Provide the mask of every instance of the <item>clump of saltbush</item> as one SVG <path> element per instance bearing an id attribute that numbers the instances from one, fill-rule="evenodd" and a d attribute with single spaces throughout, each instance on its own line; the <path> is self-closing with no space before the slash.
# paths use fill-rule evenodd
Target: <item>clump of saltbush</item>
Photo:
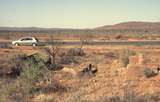
<path id="1" fill-rule="evenodd" d="M 78 62 L 82 56 L 86 55 L 85 54 L 84 50 L 79 48 L 72 48 L 65 51 L 66 52 L 61 52 L 59 55 L 60 59 L 59 60 L 59 64 L 65 64 L 65 65 L 78 63 Z"/>
<path id="2" fill-rule="evenodd" d="M 81 48 L 73 48 L 69 49 L 69 51 L 67 53 L 68 55 L 73 56 L 84 56 L 85 54 L 84 50 Z"/>
<path id="3" fill-rule="evenodd" d="M 128 50 L 130 49 L 125 49 L 121 51 L 120 50 L 119 57 L 119 62 L 122 68 L 123 67 L 127 67 L 127 66 L 129 63 L 129 56 L 135 55 L 136 53 L 132 51 Z"/>
<path id="4" fill-rule="evenodd" d="M 53 76 L 53 74 L 51 70 L 50 70 L 46 67 L 44 59 L 38 54 L 37 53 L 29 56 L 25 55 L 17 55 L 12 59 L 11 63 L 13 64 L 12 66 L 12 70 L 18 70 L 18 74 L 16 74 L 16 78 L 11 82 L 7 83 L 7 85 L 5 85 L 5 88 L 0 89 L 0 92 L 3 92 L 3 95 L 0 95 L 0 101 L 4 101 L 13 100 L 22 102 L 23 101 L 29 101 L 30 98 L 29 97 L 36 93 L 44 92 L 52 90 L 52 91 L 56 91 L 64 89 L 66 89 L 60 85 L 57 81 L 52 80 Z M 13 73 L 15 71 L 11 72 Z M 42 85 L 46 84 L 45 85 L 45 86 Z M 44 84 L 41 84 L 42 83 Z M 50 87 L 51 86 L 53 87 Z"/>

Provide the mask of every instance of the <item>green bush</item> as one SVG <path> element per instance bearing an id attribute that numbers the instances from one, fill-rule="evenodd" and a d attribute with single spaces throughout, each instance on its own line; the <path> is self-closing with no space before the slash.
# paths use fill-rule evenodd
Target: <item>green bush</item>
<path id="1" fill-rule="evenodd" d="M 73 48 L 69 49 L 70 50 L 66 53 L 70 56 L 84 56 L 85 54 L 84 50 L 81 48 Z"/>
<path id="2" fill-rule="evenodd" d="M 11 60 L 12 67 L 11 69 L 12 73 L 16 73 L 16 77 L 14 79 L 10 80 L 8 80 L 1 85 L 1 80 L 0 83 L 0 102 L 2 101 L 3 102 L 13 101 L 18 102 L 29 102 L 31 98 L 30 97 L 34 94 L 45 93 L 58 92 L 62 92 L 67 91 L 67 90 L 66 86 L 61 85 L 56 79 L 53 79 L 54 72 L 53 70 L 49 70 L 46 64 L 45 60 L 40 54 L 36 53 L 28 56 L 26 55 L 17 55 L 12 59 Z M 18 71 L 18 75 L 17 73 Z"/>
<path id="3" fill-rule="evenodd" d="M 82 49 L 78 48 L 72 48 L 65 51 L 66 52 L 62 52 L 59 54 L 59 58 L 58 63 L 64 65 L 75 64 L 79 63 L 80 58 L 84 55 L 85 55 L 84 51 Z"/>
<path id="4" fill-rule="evenodd" d="M 17 90 L 16 83 L 15 82 L 13 83 L 8 83 L 10 84 L 5 83 L 4 82 L 2 86 L 1 84 L 0 94 L 1 92 L 0 97 L 0 102 L 4 102 L 8 101 L 9 96 L 14 92 Z"/>
<path id="5" fill-rule="evenodd" d="M 60 58 L 60 62 L 58 63 L 63 64 L 67 64 L 78 63 L 78 62 L 75 56 L 66 54 L 67 55 L 65 55 Z"/>
<path id="6" fill-rule="evenodd" d="M 41 55 L 36 54 L 35 55 L 28 57 L 28 59 L 27 60 L 23 62 L 23 67 L 20 74 L 20 77 L 19 77 L 22 82 L 23 82 L 25 88 L 26 85 L 26 88 L 30 88 L 27 90 L 30 91 L 34 88 L 34 84 L 37 83 L 41 82 L 42 81 L 46 81 L 50 80 L 51 75 L 49 70 L 47 68 L 44 63 L 44 60 L 39 56 Z"/>
<path id="7" fill-rule="evenodd" d="M 129 63 L 129 56 L 135 55 L 136 53 L 132 51 L 129 50 L 129 49 L 126 49 L 122 50 L 119 54 L 119 61 L 121 65 L 121 67 L 126 67 Z"/>
<path id="8" fill-rule="evenodd" d="M 0 90 L 3 94 L 0 95 L 0 102 L 5 102 L 6 100 L 4 99 L 16 100 L 16 101 L 20 100 L 20 102 L 25 100 L 29 100 L 29 96 L 36 92 L 40 92 L 40 87 L 38 87 L 37 88 L 36 83 L 44 82 L 48 85 L 51 79 L 51 70 L 50 72 L 46 66 L 45 67 L 44 61 L 40 56 L 39 54 L 34 54 L 30 56 L 21 56 L 19 55 L 14 58 L 12 62 L 12 63 L 15 62 L 13 66 L 14 67 L 18 69 L 20 69 L 20 75 L 15 79 L 4 87 L 6 88 L 0 89 Z"/>

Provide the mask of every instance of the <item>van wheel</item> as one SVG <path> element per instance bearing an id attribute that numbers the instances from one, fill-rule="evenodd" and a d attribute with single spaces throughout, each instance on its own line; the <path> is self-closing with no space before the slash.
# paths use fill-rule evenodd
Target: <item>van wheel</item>
<path id="1" fill-rule="evenodd" d="M 36 46 L 35 42 L 34 44 L 33 42 L 32 46 Z"/>
<path id="2" fill-rule="evenodd" d="M 19 46 L 19 44 L 17 43 L 15 43 L 15 46 Z"/>

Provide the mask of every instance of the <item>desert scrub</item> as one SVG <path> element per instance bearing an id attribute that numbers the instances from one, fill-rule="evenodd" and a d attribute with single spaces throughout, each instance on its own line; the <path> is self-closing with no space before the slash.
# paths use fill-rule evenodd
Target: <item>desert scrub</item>
<path id="1" fill-rule="evenodd" d="M 3 82 L 3 83 L 0 88 L 0 102 L 6 102 L 10 100 L 7 98 L 11 97 L 12 93 L 16 91 L 17 89 L 17 83 L 15 82 L 8 83 L 4 81 Z"/>
<path id="2" fill-rule="evenodd" d="M 34 86 L 36 85 L 35 84 L 39 83 L 44 82 L 47 84 L 49 84 L 51 81 L 51 70 L 50 72 L 46 66 L 45 67 L 44 59 L 41 58 L 39 54 L 34 54 L 30 56 L 26 59 L 28 60 L 24 60 L 23 63 L 23 67 L 21 68 L 21 72 L 19 77 L 20 81 L 20 83 L 21 83 L 23 87 L 22 87 L 24 91 L 27 91 L 24 93 L 28 93 L 32 92 L 38 88 Z"/>
<path id="3" fill-rule="evenodd" d="M 136 53 L 132 51 L 131 51 L 128 49 L 124 49 L 120 51 L 119 56 L 119 63 L 120 67 L 127 67 L 127 66 L 129 63 L 129 56 L 136 55 Z"/>
<path id="4" fill-rule="evenodd" d="M 36 53 L 28 56 L 23 54 L 14 56 L 11 60 L 10 64 L 12 65 L 11 69 L 11 73 L 14 74 L 15 77 L 11 80 L 7 81 L 7 85 L 4 84 L 0 85 L 0 102 L 7 102 L 11 100 L 17 102 L 29 102 L 32 96 L 36 94 L 46 93 L 57 92 L 63 92 L 67 91 L 67 90 L 66 86 L 61 85 L 58 80 L 54 79 L 54 71 L 49 69 L 46 64 L 46 59 L 43 58 L 40 53 Z M 12 79 L 12 76 L 11 77 Z"/>
<path id="5" fill-rule="evenodd" d="M 19 74 L 16 78 L 11 81 L 6 85 L 5 84 L 5 88 L 1 88 L 0 91 L 0 92 L 4 94 L 1 94 L 0 97 L 0 102 L 5 102 L 7 101 L 3 99 L 11 100 L 15 100 L 16 102 L 29 101 L 30 98 L 29 97 L 36 93 L 38 94 L 42 89 L 43 91 L 43 86 L 37 86 L 37 84 L 44 83 L 47 85 L 49 85 L 51 81 L 52 76 L 50 75 L 52 74 L 45 65 L 44 59 L 41 58 L 39 54 L 34 54 L 29 56 L 23 55 L 22 56 L 20 55 L 16 56 L 13 60 L 12 63 L 14 62 L 15 64 L 13 66 L 14 69 L 19 69 Z"/>
<path id="6" fill-rule="evenodd" d="M 84 54 L 83 49 L 81 53 L 81 49 L 76 48 L 72 48 L 65 51 L 65 52 L 60 54 L 59 57 L 60 57 L 59 64 L 67 65 L 72 64 L 78 63 L 78 62 L 80 59 Z"/>
<path id="7" fill-rule="evenodd" d="M 29 62 L 25 62 L 24 67 L 21 72 L 20 76 L 19 77 L 20 84 L 21 86 L 20 91 L 21 89 L 21 93 L 23 93 L 23 100 L 28 100 L 31 98 L 28 98 L 34 94 L 38 94 L 42 92 L 43 88 L 43 86 L 39 83 L 45 83 L 46 85 L 50 84 L 51 76 L 52 76 L 50 71 L 44 66 L 42 62 L 38 62 L 38 64 L 36 64 L 32 61 L 27 61 Z"/>
<path id="8" fill-rule="evenodd" d="M 67 53 L 68 55 L 73 56 L 84 56 L 85 54 L 84 50 L 81 48 L 73 48 L 69 49 L 69 51 Z"/>

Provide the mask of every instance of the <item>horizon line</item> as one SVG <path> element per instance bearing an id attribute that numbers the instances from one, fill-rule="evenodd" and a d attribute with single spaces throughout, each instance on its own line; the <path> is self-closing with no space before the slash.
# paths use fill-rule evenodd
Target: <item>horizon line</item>
<path id="1" fill-rule="evenodd" d="M 29 28 L 42 29 L 94 29 L 99 27 L 108 26 L 112 26 L 123 23 L 136 23 L 134 22 L 141 23 L 160 23 L 160 21 L 124 21 L 126 22 L 121 22 L 110 24 L 106 25 L 108 24 L 104 25 L 100 25 L 95 27 L 50 27 L 36 26 L 0 26 L 0 28 Z"/>

